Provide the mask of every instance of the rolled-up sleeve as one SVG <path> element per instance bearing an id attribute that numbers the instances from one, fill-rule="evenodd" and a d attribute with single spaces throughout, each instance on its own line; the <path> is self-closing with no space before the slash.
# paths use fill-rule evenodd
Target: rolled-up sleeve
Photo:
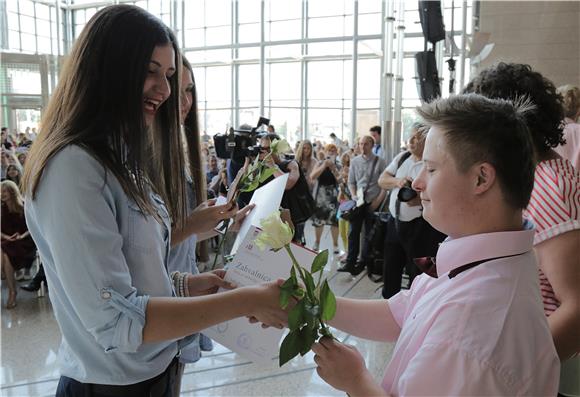
<path id="1" fill-rule="evenodd" d="M 148 296 L 139 294 L 133 286 L 129 270 L 122 250 L 124 241 L 119 229 L 117 203 L 108 181 L 116 181 L 111 172 L 106 173 L 104 168 L 89 154 L 76 147 L 68 147 L 53 159 L 45 170 L 32 207 L 34 220 L 56 273 L 56 288 L 51 293 L 51 299 L 59 301 L 60 307 L 74 324 L 80 323 L 85 330 L 91 334 L 104 351 L 136 352 L 141 344 Z"/>

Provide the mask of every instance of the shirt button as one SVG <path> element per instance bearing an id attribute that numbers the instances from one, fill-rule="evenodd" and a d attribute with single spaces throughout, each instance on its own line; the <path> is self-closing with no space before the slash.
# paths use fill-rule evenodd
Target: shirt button
<path id="1" fill-rule="evenodd" d="M 107 299 L 107 300 L 111 298 L 111 293 L 109 291 L 103 290 L 101 292 L 101 298 L 103 299 Z"/>

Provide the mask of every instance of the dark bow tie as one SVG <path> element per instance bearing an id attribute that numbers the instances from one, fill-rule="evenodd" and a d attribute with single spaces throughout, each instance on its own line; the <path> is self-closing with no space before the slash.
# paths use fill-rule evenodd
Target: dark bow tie
<path id="1" fill-rule="evenodd" d="M 436 257 L 422 257 L 420 258 L 414 258 L 413 260 L 416 266 L 424 273 L 434 278 L 438 278 L 436 263 Z M 489 261 L 510 257 L 521 255 L 525 254 L 526 252 L 518 254 L 510 255 L 486 259 L 469 263 L 458 267 L 450 271 L 448 276 L 450 279 L 467 270 Z"/>

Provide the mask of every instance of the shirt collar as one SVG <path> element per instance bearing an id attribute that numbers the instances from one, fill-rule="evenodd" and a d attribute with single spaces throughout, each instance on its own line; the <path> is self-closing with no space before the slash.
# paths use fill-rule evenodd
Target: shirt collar
<path id="1" fill-rule="evenodd" d="M 526 252 L 531 250 L 533 246 L 534 228 L 530 222 L 525 221 L 523 225 L 523 230 L 519 231 L 512 231 L 478 234 L 455 239 L 447 238 L 440 246 L 438 250 L 436 259 L 437 269 L 437 273 L 439 277 L 460 266 L 473 262 L 505 256 L 515 255 Z"/>

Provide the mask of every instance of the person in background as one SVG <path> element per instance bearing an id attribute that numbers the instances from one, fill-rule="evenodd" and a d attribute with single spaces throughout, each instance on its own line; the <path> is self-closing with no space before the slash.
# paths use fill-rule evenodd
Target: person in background
<path id="1" fill-rule="evenodd" d="M 348 178 L 351 158 L 349 151 L 342 154 L 340 161 L 342 167 L 340 171 L 340 178 L 338 200 L 339 205 L 343 202 L 351 199 L 350 192 L 348 186 Z M 348 248 L 348 238 L 349 222 L 341 217 L 339 212 L 337 215 L 338 219 L 339 234 L 343 244 L 344 249 L 347 250 Z M 346 258 L 346 252 L 339 258 L 342 260 Z"/>
<path id="2" fill-rule="evenodd" d="M 218 160 L 216 156 L 214 155 L 210 155 L 207 167 L 206 175 L 206 179 L 208 182 L 212 180 L 215 176 L 219 174 Z"/>
<path id="3" fill-rule="evenodd" d="M 387 301 L 336 297 L 336 315 L 328 324 L 354 336 L 379 341 L 397 341 L 381 383 L 374 380 L 357 349 L 324 336 L 313 348 L 318 373 L 327 383 L 351 396 L 555 396 L 558 388 L 559 361 L 540 302 L 533 246 L 533 225 L 522 221 L 522 212 L 529 200 L 534 183 L 534 151 L 523 116 L 529 107 L 516 107 L 509 101 L 487 99 L 478 95 L 456 95 L 423 105 L 418 112 L 430 128 L 425 147 L 423 168 L 413 183 L 423 202 L 425 219 L 449 237 L 439 248 L 435 262 L 424 257 L 425 273 L 417 277 L 408 291 L 402 291 Z"/>
<path id="4" fill-rule="evenodd" d="M 185 170 L 187 165 L 180 122 L 180 100 L 181 59 L 175 35 L 158 19 L 138 6 L 119 4 L 103 8 L 93 15 L 80 34 L 67 57 L 56 88 L 43 115 L 42 132 L 31 149 L 22 184 L 26 195 L 25 206 L 26 222 L 37 245 L 49 285 L 51 302 L 62 336 L 59 358 L 61 375 L 55 396 L 107 395 L 138 396 L 172 396 L 180 348 L 188 344 L 190 335 L 227 320 L 245 316 L 254 316 L 267 325 L 281 327 L 286 323 L 287 314 L 279 308 L 280 287 L 278 282 L 238 288 L 217 294 L 210 294 L 215 287 L 231 289 L 232 285 L 211 274 L 167 273 L 168 255 L 173 231 L 182 229 L 193 215 L 196 227 L 188 230 L 190 235 L 216 226 L 216 220 L 232 218 L 237 211 L 236 206 L 201 204 L 188 218 Z"/>
<path id="5" fill-rule="evenodd" d="M 274 125 L 268 125 L 267 129 L 267 133 L 270 134 L 274 134 L 276 133 Z"/>
<path id="6" fill-rule="evenodd" d="M 382 295 L 386 300 L 399 292 L 401 288 L 403 270 L 405 267 L 410 286 L 419 271 L 413 261 L 414 258 L 435 256 L 440 243 L 447 237 L 434 228 L 423 218 L 421 202 L 417 193 L 412 190 L 411 184 L 423 165 L 422 160 L 427 130 L 420 124 L 415 124 L 408 145 L 408 149 L 397 155 L 380 176 L 378 183 L 381 188 L 390 191 L 389 209 L 390 215 L 386 227 L 385 238 L 383 250 L 384 259 L 383 266 L 383 274 L 384 282 Z M 399 193 L 404 189 L 412 194 L 416 197 L 399 197 Z"/>
<path id="7" fill-rule="evenodd" d="M 25 165 L 27 154 L 27 152 L 22 152 L 17 155 L 17 158 L 22 167 L 26 166 Z"/>
<path id="8" fill-rule="evenodd" d="M 580 170 L 580 125 L 577 120 L 580 116 L 580 88 L 573 86 L 567 85 L 558 88 L 558 92 L 563 98 L 564 114 L 565 118 L 564 136 L 565 144 L 555 147 L 554 151 L 564 158 L 570 161 L 576 170 Z"/>
<path id="9" fill-rule="evenodd" d="M 1 183 L 1 191 L 2 215 L 1 229 L 2 269 L 6 277 L 7 284 L 9 291 L 9 296 L 6 305 L 7 310 L 16 307 L 16 302 L 17 290 L 15 281 L 24 277 L 15 278 L 15 271 L 20 273 L 30 275 L 30 269 L 36 256 L 36 247 L 31 237 L 26 224 L 24 212 L 24 202 L 17 185 L 13 181 L 6 180 Z"/>
<path id="10" fill-rule="evenodd" d="M 534 249 L 538 258 L 540 286 L 545 311 L 562 367 L 560 382 L 560 394 L 568 396 L 580 396 L 580 359 L 577 355 L 580 350 L 580 289 L 578 285 L 580 278 L 580 262 L 577 257 L 580 238 L 580 174 L 567 159 L 563 159 L 553 149 L 563 143 L 563 128 L 564 110 L 561 97 L 552 82 L 526 64 L 500 63 L 480 72 L 466 87 L 464 91 L 480 94 L 487 97 L 514 100 L 523 97 L 528 98 L 536 108 L 526 113 L 525 118 L 536 154 L 534 186 L 529 203 L 523 215 L 535 224 Z"/>
<path id="11" fill-rule="evenodd" d="M 13 146 L 8 133 L 8 128 L 6 127 L 2 127 L 1 130 L 1 143 L 2 149 L 8 150 L 8 151 L 12 150 Z"/>
<path id="12" fill-rule="evenodd" d="M 313 192 L 314 190 L 315 182 L 312 178 L 311 175 L 317 163 L 316 159 L 314 157 L 313 147 L 311 141 L 307 140 L 300 141 L 300 143 L 296 151 L 295 159 L 304 175 L 309 186 L 310 191 Z"/>
<path id="13" fill-rule="evenodd" d="M 374 154 L 380 157 L 383 157 L 384 152 L 382 147 L 381 144 L 381 126 L 376 125 L 372 127 L 371 127 L 369 131 L 370 135 L 374 138 L 375 143 L 372 150 Z"/>
<path id="14" fill-rule="evenodd" d="M 20 186 L 21 175 L 21 171 L 20 168 L 13 164 L 11 164 L 7 167 L 6 174 L 6 178 L 4 179 L 12 181 L 18 186 Z"/>
<path id="15" fill-rule="evenodd" d="M 315 242 L 313 248 L 316 252 L 319 250 L 320 243 L 325 224 L 330 226 L 333 244 L 333 251 L 334 255 L 339 255 L 338 238 L 339 233 L 337 216 L 338 206 L 338 188 L 341 181 L 340 169 L 341 167 L 338 161 L 338 148 L 332 143 L 326 145 L 323 153 L 325 153 L 325 159 L 319 162 L 313 170 L 310 176 L 312 180 L 317 182 L 314 195 L 314 199 L 316 203 L 316 209 L 312 218 L 312 222 L 315 229 Z"/>
<path id="16" fill-rule="evenodd" d="M 338 271 L 343 272 L 349 272 L 353 275 L 357 275 L 364 270 L 368 264 L 369 246 L 369 242 L 365 235 L 371 228 L 374 217 L 373 212 L 380 204 L 382 190 L 377 183 L 380 175 L 386 166 L 385 160 L 373 154 L 372 149 L 374 145 L 374 139 L 369 135 L 365 135 L 359 141 L 359 146 L 362 154 L 352 159 L 349 171 L 348 183 L 349 191 L 353 200 L 362 202 L 364 207 L 362 215 L 350 221 L 350 225 L 348 241 L 348 254 L 345 265 L 339 268 Z M 363 233 L 363 243 L 362 251 L 360 245 L 361 233 Z M 359 255 L 359 250 L 361 255 L 360 260 L 357 260 Z"/>

